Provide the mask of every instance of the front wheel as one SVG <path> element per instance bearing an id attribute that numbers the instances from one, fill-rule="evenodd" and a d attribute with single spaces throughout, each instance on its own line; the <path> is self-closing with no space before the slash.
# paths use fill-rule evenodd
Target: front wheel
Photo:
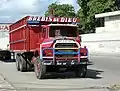
<path id="1" fill-rule="evenodd" d="M 35 61 L 34 68 L 35 74 L 38 79 L 43 79 L 45 75 L 46 71 L 46 66 L 42 64 L 42 62 L 41 61 L 37 61 L 36 63 Z"/>
<path id="2" fill-rule="evenodd" d="M 87 65 L 80 65 L 82 66 L 78 66 L 75 70 L 76 77 L 86 77 L 87 71 Z"/>

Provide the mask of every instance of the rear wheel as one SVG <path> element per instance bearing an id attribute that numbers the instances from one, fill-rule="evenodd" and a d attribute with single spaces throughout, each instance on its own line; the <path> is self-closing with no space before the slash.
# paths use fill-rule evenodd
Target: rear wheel
<path id="1" fill-rule="evenodd" d="M 19 72 L 20 70 L 20 65 L 19 64 L 20 58 L 17 54 L 16 56 L 16 67 Z"/>
<path id="2" fill-rule="evenodd" d="M 31 67 L 30 66 L 25 59 L 21 56 L 20 57 L 20 71 L 22 72 L 29 71 Z"/>
<path id="3" fill-rule="evenodd" d="M 76 77 L 86 77 L 87 71 L 87 65 L 80 65 L 82 66 L 78 66 L 75 71 Z"/>
<path id="4" fill-rule="evenodd" d="M 38 58 L 34 65 L 34 69 L 36 77 L 39 79 L 43 79 L 45 76 L 46 70 L 46 66 L 42 64 L 42 63 Z"/>
<path id="5" fill-rule="evenodd" d="M 21 57 L 20 58 L 20 71 L 22 72 L 26 71 L 26 64 L 25 60 Z"/>

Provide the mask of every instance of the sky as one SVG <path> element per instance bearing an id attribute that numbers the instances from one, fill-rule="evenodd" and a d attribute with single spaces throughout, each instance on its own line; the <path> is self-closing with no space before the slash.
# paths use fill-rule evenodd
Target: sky
<path id="1" fill-rule="evenodd" d="M 0 0 L 0 23 L 9 23 L 14 22 L 27 15 L 35 15 L 44 16 L 45 11 L 47 11 L 48 7 L 50 4 L 56 2 L 54 1 L 59 1 L 57 0 Z M 60 4 L 70 4 L 74 6 L 76 12 L 78 10 L 79 8 L 79 7 L 77 3 L 76 4 L 77 0 L 59 0 Z"/>

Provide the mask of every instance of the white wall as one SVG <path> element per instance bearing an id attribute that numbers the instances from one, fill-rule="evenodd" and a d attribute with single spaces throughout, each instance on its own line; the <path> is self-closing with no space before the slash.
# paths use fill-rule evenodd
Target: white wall
<path id="1" fill-rule="evenodd" d="M 105 32 L 105 27 L 97 27 L 96 29 L 96 33 L 100 33 Z"/>
<path id="2" fill-rule="evenodd" d="M 0 38 L 0 50 L 4 50 L 8 49 L 7 46 L 9 43 L 9 38 L 7 37 L 3 37 L 5 38 Z"/>
<path id="3" fill-rule="evenodd" d="M 97 27 L 96 29 L 96 33 L 92 34 L 88 34 L 82 35 L 82 42 L 83 40 L 82 45 L 84 46 L 85 44 L 88 48 L 90 52 L 109 53 L 111 52 L 114 53 L 120 53 L 120 11 L 114 11 L 116 12 L 112 12 L 100 14 L 96 15 L 96 18 L 105 17 L 105 27 Z"/>
<path id="4" fill-rule="evenodd" d="M 9 25 L 11 24 L 0 24 L 0 49 L 4 50 L 7 49 L 7 45 L 9 44 Z"/>
<path id="5" fill-rule="evenodd" d="M 118 16 L 114 16 L 106 17 L 105 20 L 105 31 L 109 31 L 107 32 L 112 31 L 120 31 L 120 15 Z"/>
<path id="6" fill-rule="evenodd" d="M 119 31 L 120 31 L 120 15 L 117 15 L 113 16 L 109 16 L 105 17 L 105 26 L 103 27 L 97 27 L 96 29 L 96 33 L 106 32 Z"/>
<path id="7" fill-rule="evenodd" d="M 89 51 L 92 52 L 99 52 L 103 53 L 104 51 L 104 53 L 115 52 L 120 52 L 120 32 L 112 32 L 106 33 L 108 32 L 104 33 L 101 33 L 97 34 L 93 33 L 95 34 L 89 34 L 81 35 L 82 37 L 82 46 L 85 46 L 83 45 L 87 46 Z"/>

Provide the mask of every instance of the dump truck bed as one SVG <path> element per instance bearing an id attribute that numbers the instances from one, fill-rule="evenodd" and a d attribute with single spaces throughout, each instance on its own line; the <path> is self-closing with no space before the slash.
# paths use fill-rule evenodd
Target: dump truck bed
<path id="1" fill-rule="evenodd" d="M 28 16 L 26 17 L 25 17 L 21 19 L 15 23 L 11 25 L 10 26 L 10 31 L 9 33 L 10 37 L 9 35 L 10 39 L 10 50 L 17 51 L 21 51 L 25 52 L 29 51 L 33 51 L 39 48 L 39 44 L 40 32 L 39 32 L 41 28 L 40 27 L 40 26 L 35 27 L 34 25 L 34 27 L 30 26 L 27 25 L 27 20 L 29 16 Z"/>

